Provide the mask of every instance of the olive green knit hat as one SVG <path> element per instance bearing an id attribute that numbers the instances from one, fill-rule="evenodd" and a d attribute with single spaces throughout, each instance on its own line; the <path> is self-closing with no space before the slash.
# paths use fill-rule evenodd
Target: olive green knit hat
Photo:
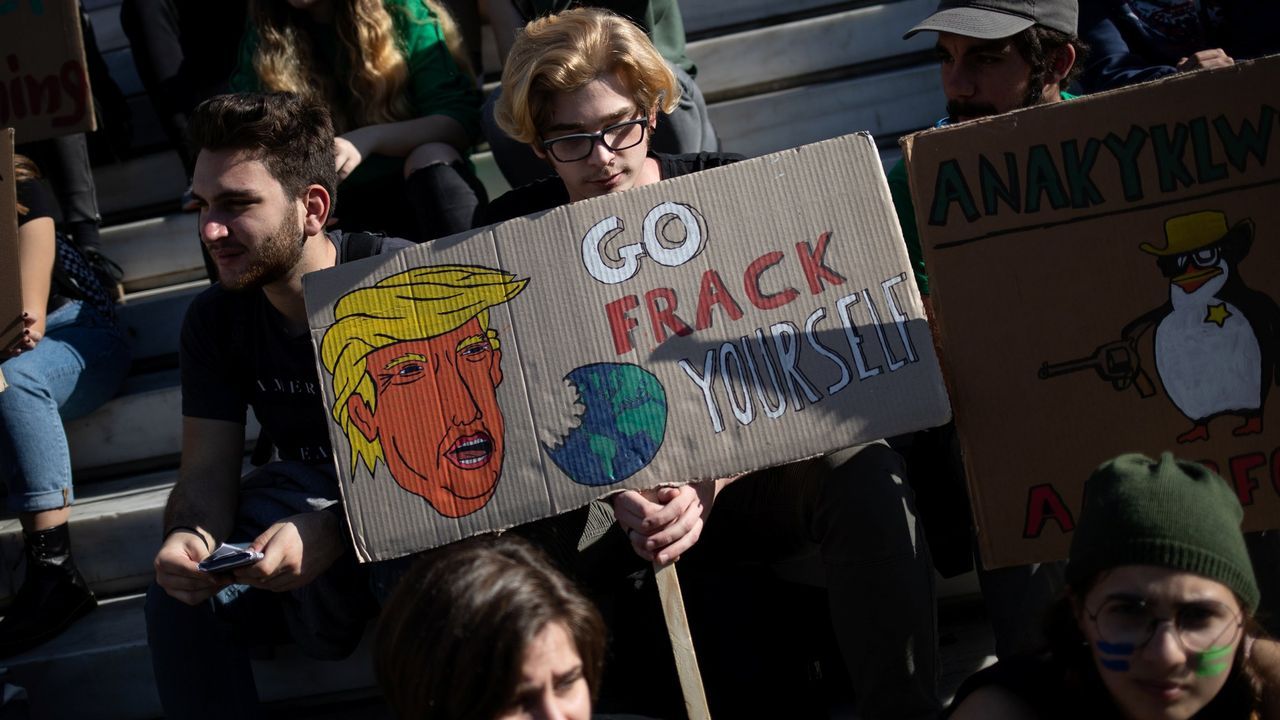
<path id="1" fill-rule="evenodd" d="M 1234 492 L 1222 478 L 1199 464 L 1177 460 L 1166 451 L 1158 462 L 1140 454 L 1127 454 L 1106 462 L 1091 475 L 1085 489 L 1084 506 L 1072 539 L 1066 575 L 1067 582 L 1077 587 L 1100 571 L 1124 565 L 1153 565 L 1191 572 L 1219 582 L 1233 590 L 1250 611 L 1256 610 L 1260 595 L 1240 527 L 1244 512 Z"/>

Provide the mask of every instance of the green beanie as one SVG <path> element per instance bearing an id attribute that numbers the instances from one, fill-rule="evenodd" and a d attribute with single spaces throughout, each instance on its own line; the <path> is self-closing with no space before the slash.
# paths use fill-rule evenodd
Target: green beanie
<path id="1" fill-rule="evenodd" d="M 1260 595 L 1240 527 L 1244 512 L 1234 492 L 1222 478 L 1197 463 L 1177 460 L 1166 451 L 1158 462 L 1140 454 L 1126 454 L 1105 463 L 1092 474 L 1085 488 L 1084 507 L 1072 538 L 1065 580 L 1077 588 L 1098 572 L 1124 565 L 1153 565 L 1191 572 L 1219 582 L 1233 590 L 1250 611 L 1256 610 Z"/>

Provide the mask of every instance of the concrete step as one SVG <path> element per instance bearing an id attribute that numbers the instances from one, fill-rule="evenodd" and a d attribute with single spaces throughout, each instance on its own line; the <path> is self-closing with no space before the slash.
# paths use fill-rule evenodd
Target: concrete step
<path id="1" fill-rule="evenodd" d="M 33 720 L 60 718 L 95 718 L 103 720 L 128 720 L 160 717 L 162 713 L 156 692 L 146 636 L 141 593 L 102 602 L 101 606 L 56 639 L 28 653 L 8 659 L 5 681 L 27 689 Z M 308 659 L 292 647 L 279 647 L 273 659 L 253 662 L 260 697 L 264 703 L 288 704 L 323 694 L 334 698 L 376 694 L 371 657 L 372 634 L 369 630 L 354 655 L 338 663 Z"/>
<path id="2" fill-rule="evenodd" d="M 124 270 L 124 284 L 127 292 L 133 293 L 207 278 L 201 252 L 197 226 L 198 216 L 194 213 L 175 213 L 159 217 L 104 228 L 101 234 L 105 253 Z"/>
<path id="3" fill-rule="evenodd" d="M 936 64 L 929 64 L 874 75 L 820 83 L 710 105 L 709 113 L 726 150 L 752 156 L 757 156 L 858 131 L 869 131 L 882 142 L 930 125 L 945 113 L 945 99 L 940 86 Z"/>
<path id="4" fill-rule="evenodd" d="M 935 39 L 924 33 L 905 42 L 900 38 L 903 32 L 934 10 L 935 0 L 906 0 L 902 2 L 882 3 L 696 41 L 688 44 L 687 52 L 699 69 L 697 82 L 705 97 L 713 104 L 722 97 L 747 94 L 780 83 L 798 84 L 795 79 L 815 76 L 840 69 L 930 50 Z"/>
<path id="5" fill-rule="evenodd" d="M 78 474 L 91 470 L 100 470 L 99 475 L 140 460 L 147 460 L 175 465 L 181 446 L 181 413 L 178 371 L 174 369 L 127 378 L 120 394 L 92 413 L 64 424 L 71 453 L 73 471 Z"/>
<path id="6" fill-rule="evenodd" d="M 176 469 L 131 477 L 125 480 L 92 484 L 77 488 L 77 501 L 71 508 L 71 537 L 77 565 L 95 593 L 104 596 L 139 592 L 148 585 L 154 574 L 152 561 L 161 541 L 163 507 L 176 476 Z M 7 601 L 17 591 L 25 571 L 21 528 L 16 518 L 8 518 L 0 521 L 0 601 Z"/>
<path id="7" fill-rule="evenodd" d="M 181 326 L 190 302 L 210 285 L 206 278 L 129 294 L 117 309 L 118 318 L 130 341 L 135 369 L 155 370 L 176 367 Z"/>

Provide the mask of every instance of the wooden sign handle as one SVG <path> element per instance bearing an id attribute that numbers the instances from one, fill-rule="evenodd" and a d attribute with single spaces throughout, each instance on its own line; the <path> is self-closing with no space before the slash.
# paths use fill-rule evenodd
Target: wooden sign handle
<path id="1" fill-rule="evenodd" d="M 688 716 L 690 720 L 711 720 L 687 618 L 675 564 L 660 565 L 654 562 L 655 578 Z"/>

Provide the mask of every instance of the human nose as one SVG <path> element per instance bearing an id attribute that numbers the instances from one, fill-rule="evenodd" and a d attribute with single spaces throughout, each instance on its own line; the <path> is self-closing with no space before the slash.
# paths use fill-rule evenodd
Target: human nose
<path id="1" fill-rule="evenodd" d="M 944 93 L 948 99 L 960 99 L 972 97 L 976 89 L 976 85 L 971 74 L 964 63 L 958 61 L 943 66 L 942 75 Z"/>
<path id="2" fill-rule="evenodd" d="M 1174 620 L 1170 619 L 1155 619 L 1152 634 L 1143 649 L 1143 653 L 1155 659 L 1161 660 L 1168 664 L 1180 664 L 1186 661 L 1186 651 Z"/>
<path id="3" fill-rule="evenodd" d="M 200 222 L 200 235 L 202 240 L 206 243 L 212 243 L 228 235 L 228 230 L 226 225 L 218 219 L 204 211 L 201 215 Z"/>
<path id="4" fill-rule="evenodd" d="M 559 704 L 553 692 L 544 692 L 540 698 L 540 701 L 536 707 L 532 709 L 531 715 L 533 720 L 565 720 L 569 717 L 559 706 Z"/>
<path id="5" fill-rule="evenodd" d="M 593 141 L 591 149 L 587 157 L 588 162 L 602 166 L 607 164 L 612 160 L 616 153 L 605 144 L 603 137 L 596 137 Z"/>

